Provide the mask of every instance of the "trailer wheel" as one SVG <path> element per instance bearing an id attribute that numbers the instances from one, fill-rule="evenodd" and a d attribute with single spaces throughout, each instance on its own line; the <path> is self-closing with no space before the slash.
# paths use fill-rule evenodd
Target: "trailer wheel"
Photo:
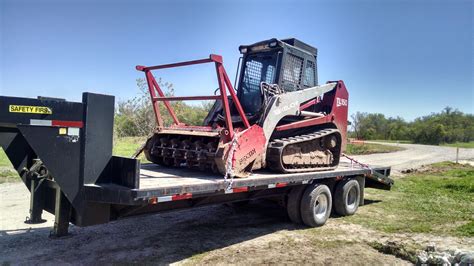
<path id="1" fill-rule="evenodd" d="M 359 184 L 357 180 L 351 179 L 347 179 L 349 180 L 344 180 L 339 183 L 336 188 L 334 198 L 334 208 L 336 213 L 342 216 L 346 216 L 353 215 L 357 211 L 360 201 L 360 188 Z"/>
<path id="2" fill-rule="evenodd" d="M 331 212 L 332 204 L 332 199 L 330 190 L 327 185 L 321 184 L 314 184 L 316 185 L 307 187 L 302 197 L 301 202 L 301 217 L 303 221 L 307 226 L 314 227 L 321 226 L 325 224 Z"/>
<path id="3" fill-rule="evenodd" d="M 302 185 L 301 186 L 297 186 L 291 189 L 290 193 L 288 194 L 287 207 L 286 205 L 287 211 L 287 213 L 289 217 L 292 222 L 298 224 L 302 224 L 301 212 L 300 207 L 301 209 L 301 199 L 306 187 L 306 186 Z"/>

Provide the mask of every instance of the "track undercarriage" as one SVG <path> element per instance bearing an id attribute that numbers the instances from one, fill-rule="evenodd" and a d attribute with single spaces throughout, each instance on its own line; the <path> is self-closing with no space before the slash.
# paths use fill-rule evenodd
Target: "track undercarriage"
<path id="1" fill-rule="evenodd" d="M 272 170 L 285 173 L 298 172 L 320 171 L 333 169 L 338 166 L 341 150 L 341 138 L 339 130 L 335 129 L 324 129 L 312 133 L 285 138 L 275 139 L 270 142 L 267 151 L 267 167 Z"/>

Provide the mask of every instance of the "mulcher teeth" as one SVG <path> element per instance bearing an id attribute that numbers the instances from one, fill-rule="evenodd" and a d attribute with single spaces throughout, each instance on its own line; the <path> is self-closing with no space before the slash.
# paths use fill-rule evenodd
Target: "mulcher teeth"
<path id="1" fill-rule="evenodd" d="M 214 158 L 218 143 L 215 137 L 189 136 L 179 136 L 173 135 L 157 134 L 149 141 L 150 145 L 145 148 L 145 154 L 147 154 L 147 159 L 157 164 L 169 166 L 182 166 L 190 168 L 196 167 L 201 170 L 210 170 L 214 172 L 218 172 L 217 166 L 215 165 Z"/>

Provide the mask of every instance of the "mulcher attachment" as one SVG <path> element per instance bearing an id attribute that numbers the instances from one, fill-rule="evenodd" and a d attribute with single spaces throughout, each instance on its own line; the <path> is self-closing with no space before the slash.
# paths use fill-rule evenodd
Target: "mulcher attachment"
<path id="1" fill-rule="evenodd" d="M 231 174 L 232 176 L 243 177 L 247 176 L 252 168 L 265 151 L 265 146 L 266 140 L 263 133 L 263 129 L 257 125 L 253 125 L 248 129 L 235 133 L 235 137 L 229 141 L 225 141 L 227 137 L 221 137 L 217 132 L 189 132 L 176 130 L 172 133 L 166 132 L 156 132 L 153 136 L 149 138 L 143 150 L 145 155 L 148 160 L 156 164 L 164 166 L 185 167 L 218 173 L 225 175 Z"/>
<path id="2" fill-rule="evenodd" d="M 185 135 L 157 133 L 150 138 L 148 140 L 144 150 L 145 155 L 148 160 L 156 164 L 167 166 L 185 166 L 189 168 L 197 168 L 201 170 L 210 170 L 217 174 L 218 170 L 214 158 L 216 153 L 219 141 L 219 137 L 207 136 Z"/>
<path id="3" fill-rule="evenodd" d="M 323 129 L 310 134 L 301 135 L 292 137 L 275 139 L 270 142 L 267 151 L 267 166 L 272 170 L 285 173 L 301 172 L 318 171 L 335 169 L 339 163 L 341 151 L 341 135 L 338 129 Z"/>

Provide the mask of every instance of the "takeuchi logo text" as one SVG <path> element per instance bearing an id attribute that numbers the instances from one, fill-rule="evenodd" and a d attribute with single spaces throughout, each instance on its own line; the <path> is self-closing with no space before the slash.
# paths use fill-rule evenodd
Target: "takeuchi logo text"
<path id="1" fill-rule="evenodd" d="M 337 96 L 336 101 L 336 107 L 344 106 L 348 106 L 348 101 L 347 99 L 339 98 Z"/>

